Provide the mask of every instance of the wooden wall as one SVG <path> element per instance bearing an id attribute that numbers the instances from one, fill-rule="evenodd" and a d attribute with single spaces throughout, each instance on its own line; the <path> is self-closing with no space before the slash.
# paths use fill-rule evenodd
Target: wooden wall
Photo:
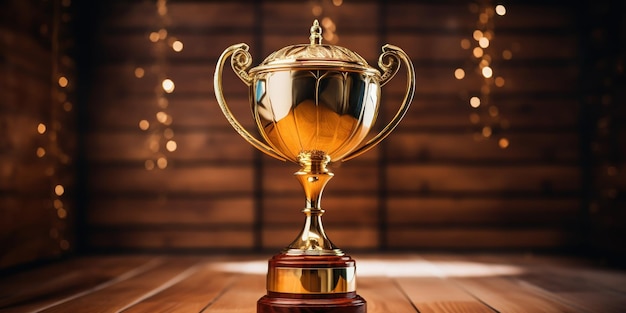
<path id="1" fill-rule="evenodd" d="M 72 60 L 68 51 L 68 20 L 61 22 L 61 13 L 69 14 L 67 7 L 61 8 L 60 1 L 15 1 L 0 2 L 0 269 L 62 256 L 73 249 L 73 228 L 74 204 L 71 191 L 74 179 L 73 169 L 75 138 L 72 105 Z M 69 79 L 69 83 L 57 83 L 61 77 Z"/>
<path id="2" fill-rule="evenodd" d="M 494 37 L 487 51 L 492 54 L 493 76 L 505 78 L 503 87 L 490 87 L 489 102 L 472 109 L 468 98 L 480 94 L 484 79 L 473 71 L 478 60 L 460 44 L 464 38 L 475 46 L 472 34 L 479 20 L 478 6 L 464 1 L 344 1 L 340 7 L 323 0 L 321 19 L 329 16 L 335 24 L 340 45 L 359 53 L 374 67 L 382 45 L 389 42 L 404 49 L 414 62 L 417 78 L 416 96 L 409 112 L 396 131 L 376 149 L 352 161 L 332 166 L 336 176 L 329 184 L 323 199 L 325 228 L 333 241 L 347 251 L 439 249 L 486 249 L 559 250 L 575 248 L 581 243 L 583 220 L 580 127 L 580 44 L 576 9 L 567 2 L 506 3 L 507 15 L 492 17 Z M 219 110 L 211 85 L 217 57 L 229 44 L 248 42 L 256 65 L 271 52 L 287 45 L 308 42 L 309 28 L 314 18 L 312 1 L 170 1 L 160 16 L 157 1 L 119 1 L 101 3 L 94 21 L 89 100 L 85 105 L 85 215 L 82 238 L 90 251 L 277 251 L 295 238 L 303 220 L 301 190 L 292 174 L 298 166 L 270 159 L 256 151 L 235 133 Z M 246 87 L 231 73 L 224 73 L 224 94 L 241 122 L 251 129 Z M 384 87 L 380 124 L 393 115 L 404 93 L 405 71 Z M 159 83 L 168 77 L 176 84 L 173 93 L 165 93 Z M 150 41 L 151 32 L 168 31 L 164 40 Z M 176 38 L 184 44 L 182 52 L 174 52 L 170 45 Z M 465 69 L 466 77 L 458 81 L 453 72 L 460 67 Z M 168 139 L 177 142 L 176 151 L 168 152 L 165 146 Z M 168 114 L 172 118 L 158 122 L 157 112 Z M 139 127 L 141 119 L 151 124 L 146 131 Z M 161 170 L 157 159 L 165 158 L 168 164 Z M 502 57 L 509 51 L 513 58 Z"/>

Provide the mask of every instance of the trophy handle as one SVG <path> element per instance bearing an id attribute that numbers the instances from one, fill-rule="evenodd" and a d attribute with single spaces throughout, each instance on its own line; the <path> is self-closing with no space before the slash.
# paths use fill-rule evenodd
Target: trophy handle
<path id="1" fill-rule="evenodd" d="M 218 60 L 214 76 L 214 90 L 217 101 L 224 115 L 235 130 L 249 143 L 254 147 L 270 156 L 283 161 L 287 160 L 269 146 L 254 137 L 239 123 L 230 110 L 227 104 L 222 91 L 222 74 L 225 61 L 232 56 L 231 61 L 231 65 L 234 71 L 237 75 L 247 86 L 251 86 L 253 82 L 247 71 L 252 62 L 252 57 L 248 51 L 249 47 L 246 43 L 240 43 L 228 47 L 221 55 Z"/>
<path id="2" fill-rule="evenodd" d="M 392 120 L 374 137 L 362 146 L 345 156 L 341 161 L 347 161 L 360 155 L 368 151 L 385 139 L 396 127 L 407 112 L 414 95 L 415 89 L 415 76 L 413 64 L 406 53 L 400 48 L 386 43 L 382 48 L 383 52 L 379 58 L 378 65 L 383 71 L 380 81 L 381 88 L 383 86 L 395 76 L 400 67 L 400 61 L 403 61 L 407 67 L 407 90 L 401 105 Z"/>

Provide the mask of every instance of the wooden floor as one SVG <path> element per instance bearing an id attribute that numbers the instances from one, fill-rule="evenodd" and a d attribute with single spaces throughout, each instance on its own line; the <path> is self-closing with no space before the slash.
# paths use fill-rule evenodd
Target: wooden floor
<path id="1" fill-rule="evenodd" d="M 368 301 L 368 313 L 438 312 L 626 312 L 626 272 L 598 267 L 584 260 L 563 257 L 507 254 L 461 254 L 353 255 L 357 261 L 358 293 Z M 126 255 L 122 256 L 93 256 L 76 258 L 0 277 L 0 312 L 185 312 L 224 313 L 255 312 L 256 301 L 265 293 L 265 275 L 268 257 L 218 256 L 177 256 Z"/>

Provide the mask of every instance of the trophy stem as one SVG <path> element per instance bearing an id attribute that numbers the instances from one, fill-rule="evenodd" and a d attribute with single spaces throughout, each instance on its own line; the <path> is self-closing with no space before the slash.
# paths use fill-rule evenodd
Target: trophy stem
<path id="1" fill-rule="evenodd" d="M 321 217 L 325 211 L 321 207 L 321 201 L 322 193 L 327 183 L 334 175 L 326 166 L 330 162 L 330 157 L 322 151 L 315 150 L 300 153 L 298 160 L 302 168 L 294 174 L 302 186 L 305 194 L 305 207 L 302 212 L 306 215 L 304 226 L 297 238 L 287 247 L 285 253 L 288 255 L 327 255 L 340 256 L 344 253 L 335 247 L 325 234 Z"/>

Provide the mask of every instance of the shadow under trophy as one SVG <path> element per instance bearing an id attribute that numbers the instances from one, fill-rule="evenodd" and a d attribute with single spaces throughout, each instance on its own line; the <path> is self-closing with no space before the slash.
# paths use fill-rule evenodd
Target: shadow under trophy
<path id="1" fill-rule="evenodd" d="M 333 312 L 338 313 L 366 313 L 366 301 L 356 293 L 356 262 L 331 242 L 324 231 L 321 218 L 324 211 L 320 205 L 323 189 L 333 175 L 328 166 L 330 162 L 346 161 L 365 153 L 386 138 L 395 128 L 408 110 L 414 94 L 415 81 L 413 65 L 406 53 L 399 48 L 388 44 L 382 47 L 383 53 L 379 56 L 378 64 L 382 72 L 369 66 L 361 56 L 344 47 L 322 44 L 322 30 L 316 19 L 310 30 L 310 43 L 288 46 L 274 52 L 259 65 L 251 69 L 252 58 L 245 43 L 229 46 L 218 59 L 214 80 L 214 90 L 221 109 L 232 126 L 251 145 L 274 158 L 299 164 L 301 168 L 294 174 L 304 189 L 305 206 L 302 211 L 305 215 L 304 227 L 296 239 L 281 252 L 269 259 L 266 285 L 267 293 L 257 301 L 257 313 Z M 231 113 L 222 92 L 222 71 L 228 57 L 235 73 L 248 86 L 252 113 L 262 140 L 250 134 Z M 380 132 L 366 141 L 378 114 L 381 89 L 398 71 L 402 62 L 406 65 L 407 79 L 406 94 L 396 114 Z"/>

